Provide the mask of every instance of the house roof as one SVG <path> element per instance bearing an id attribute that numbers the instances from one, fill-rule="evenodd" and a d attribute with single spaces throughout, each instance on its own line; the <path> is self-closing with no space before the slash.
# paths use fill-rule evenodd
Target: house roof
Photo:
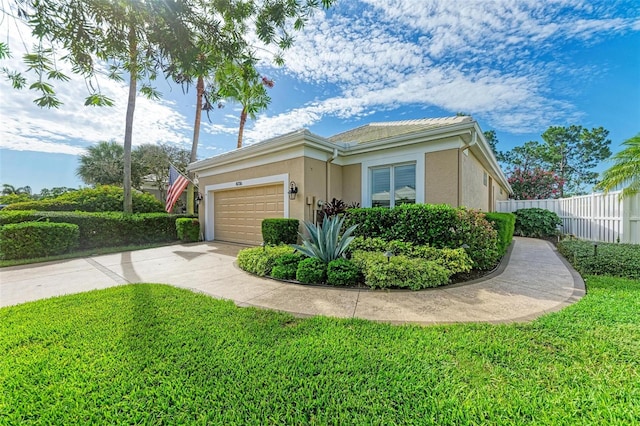
<path id="1" fill-rule="evenodd" d="M 456 117 L 433 118 L 401 121 L 372 123 L 344 132 L 334 135 L 327 139 L 332 142 L 363 143 L 381 140 L 391 137 L 429 130 L 461 123 L 472 122 L 472 117 L 468 116 L 454 116 Z"/>

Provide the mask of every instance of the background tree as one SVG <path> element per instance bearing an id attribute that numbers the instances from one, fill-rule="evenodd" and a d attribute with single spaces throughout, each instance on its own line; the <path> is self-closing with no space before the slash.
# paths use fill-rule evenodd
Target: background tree
<path id="1" fill-rule="evenodd" d="M 87 148 L 87 152 L 79 156 L 79 165 L 77 169 L 76 174 L 82 179 L 85 184 L 93 186 L 104 185 L 112 185 L 122 187 L 124 179 L 124 161 L 125 151 L 123 146 L 113 140 L 108 142 L 102 141 Z M 132 167 L 131 176 L 131 180 L 133 187 L 140 188 L 144 171 L 141 164 L 138 162 Z"/>
<path id="2" fill-rule="evenodd" d="M 30 186 L 16 187 L 12 185 L 8 184 L 3 184 L 2 193 L 2 195 L 26 195 L 30 197 L 32 194 L 32 190 Z"/>
<path id="3" fill-rule="evenodd" d="M 540 199 L 557 198 L 559 191 L 560 179 L 555 173 L 536 167 L 532 169 L 523 169 L 516 167 L 509 173 L 508 181 L 511 186 L 513 191 L 512 198 L 518 200 L 527 200 Z"/>
<path id="4" fill-rule="evenodd" d="M 568 127 L 559 127 L 553 126 L 546 130 L 542 135 L 544 143 L 541 152 L 541 159 L 549 165 L 549 169 L 557 174 L 560 179 L 559 194 L 561 198 L 568 195 L 578 195 L 584 193 L 584 185 L 596 185 L 599 173 L 592 171 L 600 162 L 610 157 L 611 153 L 609 146 L 611 142 L 607 137 L 609 132 L 602 127 L 589 130 L 580 126 L 572 125 Z"/>
<path id="5" fill-rule="evenodd" d="M 143 177 L 147 178 L 146 182 L 149 182 L 160 192 L 162 200 L 164 200 L 168 177 L 169 164 L 173 164 L 182 174 L 186 173 L 186 168 L 190 161 L 190 152 L 173 145 L 165 144 L 144 144 L 135 148 L 132 154 L 132 161 L 135 166 L 140 168 L 140 173 Z"/>
<path id="6" fill-rule="evenodd" d="M 267 108 L 271 100 L 266 91 L 266 87 L 272 87 L 274 82 L 265 77 L 261 77 L 254 67 L 253 61 L 250 57 L 240 62 L 228 62 L 218 71 L 218 80 L 220 83 L 220 92 L 223 97 L 230 98 L 240 104 L 242 108 L 240 116 L 240 120 L 237 143 L 237 148 L 241 148 L 243 140 L 243 133 L 247 118 L 255 119 L 257 113 Z"/>
<path id="7" fill-rule="evenodd" d="M 75 191 L 78 189 L 66 187 L 54 187 L 50 189 L 46 188 L 42 188 L 38 195 L 38 199 L 46 199 L 55 198 L 65 193 Z"/>
<path id="8" fill-rule="evenodd" d="M 610 159 L 614 161 L 613 165 L 603 173 L 602 180 L 598 185 L 599 188 L 603 189 L 606 193 L 618 187 L 623 187 L 619 198 L 630 197 L 636 194 L 640 193 L 640 133 L 622 143 L 625 148 L 616 154 Z"/>
<path id="9" fill-rule="evenodd" d="M 495 130 L 488 130 L 483 132 L 485 139 L 489 145 L 497 160 L 497 161 L 502 162 L 504 159 L 504 155 L 497 147 L 499 141 Z"/>

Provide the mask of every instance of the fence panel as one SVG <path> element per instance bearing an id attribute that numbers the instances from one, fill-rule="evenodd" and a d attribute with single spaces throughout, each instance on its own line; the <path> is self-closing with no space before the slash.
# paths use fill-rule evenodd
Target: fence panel
<path id="1" fill-rule="evenodd" d="M 512 212 L 524 208 L 541 208 L 555 212 L 561 219 L 564 233 L 574 235 L 579 238 L 607 242 L 623 242 L 640 244 L 640 194 L 620 200 L 619 198 L 620 190 L 606 194 L 596 193 L 587 195 L 561 199 L 527 200 L 510 200 L 497 202 L 497 212 Z"/>

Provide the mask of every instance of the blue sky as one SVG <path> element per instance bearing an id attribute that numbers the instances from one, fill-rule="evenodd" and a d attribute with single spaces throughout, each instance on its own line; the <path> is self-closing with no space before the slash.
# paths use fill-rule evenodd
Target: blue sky
<path id="1" fill-rule="evenodd" d="M 263 60 L 259 71 L 275 80 L 270 107 L 246 125 L 245 145 L 304 127 L 326 137 L 371 122 L 450 116 L 462 111 L 473 115 L 483 130 L 496 129 L 500 150 L 508 150 L 529 140 L 540 140 L 539 135 L 551 125 L 580 124 L 588 128 L 602 126 L 609 130 L 614 153 L 622 142 L 640 132 L 640 2 L 634 0 L 613 1 L 551 0 L 340 0 L 329 12 L 318 11 L 296 37 L 296 45 L 285 53 L 285 67 L 273 67 L 269 51 L 257 49 Z M 81 180 L 75 176 L 77 157 L 85 148 L 102 140 L 123 140 L 127 88 L 105 78 L 99 80 L 103 92 L 117 101 L 114 108 L 83 107 L 86 85 L 80 78 L 55 86 L 65 105 L 56 110 L 41 109 L 32 103 L 36 93 L 12 90 L 6 81 L 0 81 L 0 182 L 19 186 L 30 185 L 36 193 L 43 187 L 82 186 Z M 193 120 L 194 93 L 184 94 L 179 86 L 160 81 L 157 86 L 164 96 L 160 101 L 151 101 L 139 96 L 134 125 L 134 146 L 144 143 L 173 143 L 190 150 Z M 200 159 L 235 149 L 239 111 L 238 106 L 228 102 L 223 109 L 211 112 L 211 123 L 204 119 L 198 155 Z M 14 57 L 0 64 L 13 69 L 24 69 L 19 59 L 31 42 L 28 29 L 4 15 L 0 27 L 1 38 L 8 42 Z"/>

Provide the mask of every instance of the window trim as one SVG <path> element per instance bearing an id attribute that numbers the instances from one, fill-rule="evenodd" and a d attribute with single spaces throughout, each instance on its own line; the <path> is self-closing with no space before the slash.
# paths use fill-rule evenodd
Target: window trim
<path id="1" fill-rule="evenodd" d="M 415 161 L 411 162 L 406 162 L 383 165 L 371 167 L 369 169 L 370 180 L 371 186 L 369 192 L 370 199 L 373 194 L 371 194 L 373 183 L 373 171 L 378 170 L 389 169 L 389 185 L 390 200 L 389 208 L 395 207 L 395 170 L 397 167 L 410 166 L 414 166 L 414 172 L 416 181 L 418 180 L 417 175 L 417 169 L 416 162 Z M 413 203 L 417 203 L 417 187 L 416 189 L 416 201 Z M 371 198 L 371 204 L 373 204 L 373 200 Z M 417 182 L 413 182 L 417 185 Z"/>
<path id="2" fill-rule="evenodd" d="M 370 190 L 371 188 L 371 169 L 379 167 L 400 165 L 415 164 L 416 168 L 415 172 L 416 178 L 416 204 L 423 204 L 425 201 L 425 151 L 410 153 L 402 155 L 384 155 L 384 153 L 376 155 L 375 157 L 361 163 L 361 192 L 362 201 L 361 205 L 364 207 L 371 207 L 372 203 Z"/>

